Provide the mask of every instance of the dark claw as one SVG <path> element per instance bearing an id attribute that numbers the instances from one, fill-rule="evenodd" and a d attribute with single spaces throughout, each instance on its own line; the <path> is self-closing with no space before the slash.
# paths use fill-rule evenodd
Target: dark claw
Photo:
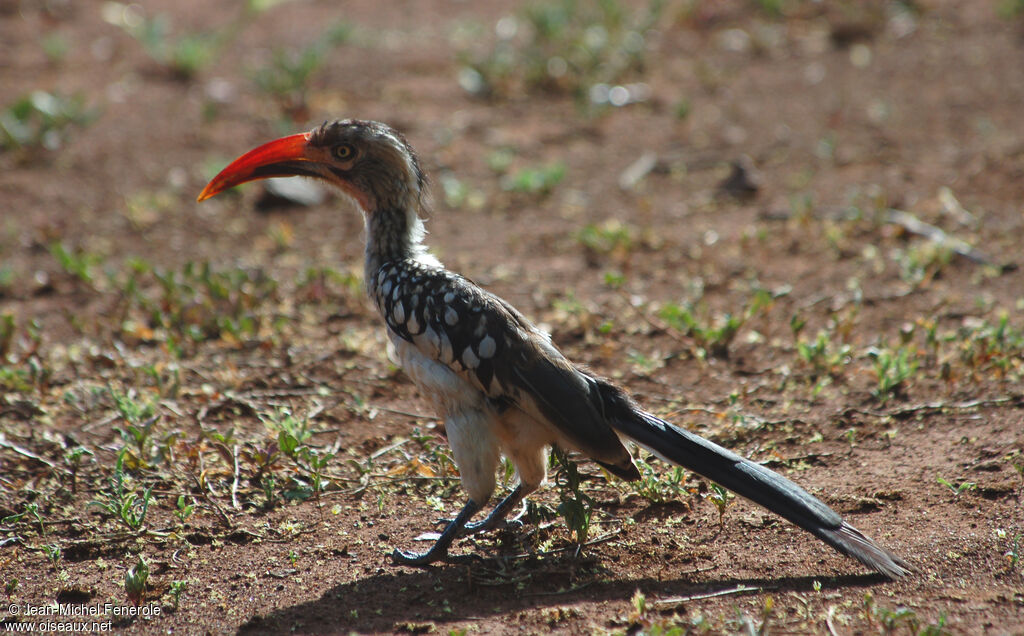
<path id="1" fill-rule="evenodd" d="M 408 552 L 397 549 L 392 552 L 393 562 L 397 564 L 418 567 L 423 567 L 438 561 L 446 560 L 450 546 L 468 520 L 479 510 L 479 506 L 470 499 L 459 514 L 447 527 L 428 551 L 423 553 Z"/>
<path id="2" fill-rule="evenodd" d="M 510 520 L 506 519 L 491 521 L 485 519 L 480 521 L 466 524 L 459 532 L 459 536 L 465 536 L 482 532 L 496 530 L 503 530 L 518 531 L 523 527 L 523 523 L 517 519 Z M 453 520 L 451 519 L 439 519 L 435 521 L 435 525 L 442 526 L 448 526 Z"/>
<path id="3" fill-rule="evenodd" d="M 483 520 L 478 522 L 469 523 L 464 526 L 462 533 L 463 535 L 474 534 L 485 531 L 490 530 L 487 520 Z"/>
<path id="4" fill-rule="evenodd" d="M 444 558 L 443 556 L 433 555 L 429 551 L 420 553 L 395 549 L 392 553 L 392 559 L 395 564 L 417 567 L 423 567 L 431 564 L 436 561 Z"/>
<path id="5" fill-rule="evenodd" d="M 479 522 L 472 523 L 465 526 L 466 533 L 473 533 L 496 530 L 518 531 L 523 527 L 523 523 L 518 519 L 503 519 L 487 521 L 486 519 Z"/>
<path id="6" fill-rule="evenodd" d="M 499 530 L 508 528 L 512 528 L 513 523 L 507 520 L 491 521 L 486 519 L 476 522 L 468 523 L 459 531 L 459 536 L 464 536 L 490 530 Z M 439 519 L 435 521 L 435 525 L 442 526 L 446 526 L 451 524 L 454 519 Z M 523 525 L 517 522 L 518 528 Z"/>
<path id="7" fill-rule="evenodd" d="M 483 560 L 480 556 L 475 554 L 455 555 L 450 555 L 446 553 L 439 555 L 433 555 L 429 552 L 420 553 L 395 549 L 392 553 L 392 559 L 394 563 L 412 567 L 425 567 L 439 561 L 450 563 L 462 564 L 472 562 L 478 562 Z"/>

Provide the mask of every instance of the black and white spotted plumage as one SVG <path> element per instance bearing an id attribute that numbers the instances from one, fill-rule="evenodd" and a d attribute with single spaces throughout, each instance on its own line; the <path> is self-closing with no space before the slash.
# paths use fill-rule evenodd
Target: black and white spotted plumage
<path id="1" fill-rule="evenodd" d="M 424 352 L 472 379 L 484 393 L 490 396 L 494 393 L 494 357 L 504 354 L 507 348 L 506 334 L 514 329 L 509 316 L 503 313 L 494 298 L 463 278 L 442 268 L 422 264 L 412 260 L 385 263 L 379 268 L 374 285 L 370 292 L 389 330 L 402 339 L 415 345 Z"/>
<path id="2" fill-rule="evenodd" d="M 546 449 L 552 445 L 581 452 L 624 479 L 640 479 L 622 439 L 633 440 L 668 461 L 694 471 L 775 512 L 849 556 L 891 578 L 908 574 L 911 566 L 857 531 L 827 506 L 788 479 L 640 409 L 621 388 L 569 362 L 545 334 L 508 303 L 442 266 L 422 245 L 426 180 L 418 159 L 405 138 L 383 123 L 344 119 L 261 146 L 233 162 L 204 188 L 200 201 L 238 183 L 271 176 L 304 175 L 331 182 L 355 201 L 366 219 L 365 278 L 366 291 L 383 318 L 397 360 L 444 419 L 447 435 L 469 501 L 427 553 L 394 551 L 395 562 L 423 566 L 446 558 L 450 545 L 463 530 L 493 528 L 546 479 Z M 516 468 L 520 485 L 480 524 L 467 523 L 493 496 L 496 469 L 503 453 Z"/>
<path id="3" fill-rule="evenodd" d="M 550 342 L 550 338 L 506 302 L 461 276 L 434 264 L 406 259 L 382 263 L 368 290 L 382 316 L 396 348 L 406 350 L 412 348 L 422 355 L 441 364 L 467 383 L 485 399 L 486 407 L 496 417 L 509 408 L 516 408 L 534 418 L 556 422 L 551 437 L 569 448 L 581 450 L 616 474 L 628 479 L 640 477 L 612 427 L 602 422 L 600 397 L 594 380 L 576 368 Z M 442 399 L 436 406 L 443 411 L 460 405 L 446 406 L 451 401 Z M 583 393 L 592 394 L 592 399 L 577 399 Z"/>

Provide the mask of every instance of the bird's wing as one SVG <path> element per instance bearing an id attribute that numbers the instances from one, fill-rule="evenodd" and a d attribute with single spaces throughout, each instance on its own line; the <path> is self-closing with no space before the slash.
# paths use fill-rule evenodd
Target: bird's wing
<path id="1" fill-rule="evenodd" d="M 504 406 L 514 405 L 541 422 L 546 422 L 573 448 L 629 477 L 635 472 L 628 453 L 602 412 L 602 402 L 594 381 L 575 367 L 552 345 L 548 337 L 508 303 L 460 276 L 438 269 L 407 274 L 388 285 L 381 284 L 376 300 L 391 331 L 416 346 L 424 355 L 440 362 L 480 390 L 489 400 Z"/>

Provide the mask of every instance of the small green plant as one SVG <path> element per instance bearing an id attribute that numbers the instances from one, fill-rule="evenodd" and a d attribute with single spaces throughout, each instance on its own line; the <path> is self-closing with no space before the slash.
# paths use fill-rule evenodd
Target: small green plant
<path id="1" fill-rule="evenodd" d="M 48 59 L 51 64 L 59 64 L 63 62 L 66 57 L 69 50 L 70 46 L 66 38 L 62 33 L 54 32 L 43 37 L 40 41 L 41 46 Z"/>
<path id="2" fill-rule="evenodd" d="M 939 636 L 948 633 L 945 627 L 946 618 L 944 614 L 940 615 L 937 623 L 927 625 L 922 628 L 920 620 L 914 611 L 904 606 L 898 606 L 892 609 L 876 604 L 870 592 L 865 594 L 863 606 L 865 615 L 869 623 L 877 623 L 880 629 L 886 634 L 892 634 L 905 627 L 909 634 L 927 634 L 931 636 Z"/>
<path id="3" fill-rule="evenodd" d="M 507 191 L 526 194 L 544 196 L 548 195 L 556 186 L 562 182 L 566 174 L 566 165 L 560 161 L 556 161 L 547 164 L 523 168 L 504 177 L 501 182 L 502 188 Z"/>
<path id="4" fill-rule="evenodd" d="M 182 355 L 185 344 L 219 339 L 231 343 L 240 343 L 260 336 L 265 319 L 260 306 L 276 297 L 277 282 L 259 270 L 252 271 L 239 268 L 218 270 L 208 263 L 186 263 L 181 270 L 161 270 L 142 260 L 134 260 L 129 265 L 126 278 L 116 283 L 123 299 L 123 312 L 127 318 L 121 324 L 122 333 L 125 337 L 165 341 L 172 354 Z"/>
<path id="5" fill-rule="evenodd" d="M 179 198 L 172 188 L 163 188 L 152 190 L 140 190 L 124 195 L 124 216 L 135 230 L 144 230 L 155 225 L 176 207 L 180 204 Z"/>
<path id="6" fill-rule="evenodd" d="M 335 458 L 335 453 L 326 453 L 306 446 L 301 448 L 299 453 L 296 454 L 297 463 L 308 472 L 310 479 L 310 484 L 314 497 L 316 498 L 318 507 L 320 506 L 320 494 L 326 489 L 325 470 L 330 463 Z"/>
<path id="7" fill-rule="evenodd" d="M 302 271 L 296 278 L 296 296 L 304 302 L 316 303 L 340 297 L 354 297 L 359 298 L 363 288 L 362 277 L 355 273 L 327 267 L 309 267 Z"/>
<path id="8" fill-rule="evenodd" d="M 868 351 L 868 356 L 872 359 L 877 381 L 876 388 L 872 390 L 872 394 L 880 403 L 885 403 L 904 387 L 905 383 L 914 376 L 919 366 L 915 351 L 910 346 L 901 346 L 895 350 L 888 348 L 871 347 Z"/>
<path id="9" fill-rule="evenodd" d="M 647 618 L 648 610 L 646 601 L 646 597 L 638 588 L 630 599 L 631 610 L 629 618 L 630 625 L 638 625 Z"/>
<path id="10" fill-rule="evenodd" d="M 1003 0 L 999 3 L 997 11 L 1000 17 L 1004 19 L 1014 19 L 1024 14 L 1024 0 Z"/>
<path id="11" fill-rule="evenodd" d="M 85 99 L 80 96 L 67 97 L 59 94 L 40 91 L 35 91 L 27 95 L 21 97 L 0 112 L 0 150 L 30 150 L 43 149 L 53 151 L 61 147 L 73 126 L 84 127 L 91 123 L 97 115 L 85 106 Z"/>
<path id="12" fill-rule="evenodd" d="M 192 503 L 188 503 L 184 495 L 179 495 L 176 502 L 176 509 L 174 514 L 182 525 L 193 515 L 195 507 L 194 500 Z"/>
<path id="13" fill-rule="evenodd" d="M 351 25 L 343 22 L 330 27 L 318 38 L 304 48 L 295 50 L 275 49 L 269 62 L 251 72 L 251 76 L 258 89 L 275 99 L 284 112 L 294 118 L 302 116 L 307 110 L 306 104 L 310 81 L 326 60 L 331 50 L 347 41 L 353 32 Z"/>
<path id="14" fill-rule="evenodd" d="M 307 443 L 312 434 L 308 419 L 296 417 L 289 409 L 280 409 L 273 413 L 260 416 L 265 426 L 273 432 L 277 433 L 279 450 L 286 456 L 292 456 L 298 447 Z"/>
<path id="15" fill-rule="evenodd" d="M 54 370 L 44 363 L 39 354 L 42 338 L 39 322 L 33 317 L 23 329 L 18 329 L 13 313 L 2 313 L 0 317 L 0 390 L 16 393 L 26 393 L 36 390 L 43 390 L 48 386 Z M 13 363 L 10 367 L 6 363 Z"/>
<path id="16" fill-rule="evenodd" d="M 271 415 L 261 416 L 266 426 L 271 430 L 277 432 L 277 444 L 281 454 L 291 459 L 296 466 L 310 478 L 309 484 L 301 483 L 294 477 L 292 479 L 296 487 L 286 492 L 288 497 L 303 499 L 314 496 L 319 504 L 320 494 L 326 488 L 325 469 L 335 457 L 335 453 L 326 453 L 310 446 L 308 442 L 312 434 L 308 419 L 295 417 L 289 410 L 280 410 Z M 268 503 L 273 500 L 264 485 Z"/>
<path id="17" fill-rule="evenodd" d="M 8 295 L 12 292 L 13 286 L 17 278 L 15 269 L 10 265 L 0 265 L 0 296 L 4 296 Z"/>
<path id="18" fill-rule="evenodd" d="M 497 175 L 503 175 L 507 173 L 511 167 L 516 154 L 515 149 L 507 147 L 501 147 L 489 153 L 486 159 L 488 167 Z"/>
<path id="19" fill-rule="evenodd" d="M 118 413 L 125 422 L 135 425 L 128 431 L 121 433 L 126 441 L 130 441 L 141 450 L 147 446 L 152 434 L 152 427 L 155 422 L 154 417 L 156 405 L 150 401 L 140 401 L 134 392 L 122 393 L 112 387 L 108 387 L 108 391 Z"/>
<path id="20" fill-rule="evenodd" d="M 95 268 L 104 261 L 102 256 L 82 250 L 71 251 L 61 242 L 52 242 L 48 248 L 51 254 L 65 272 L 73 277 L 78 279 L 90 286 L 94 285 L 96 279 Z"/>
<path id="21" fill-rule="evenodd" d="M 814 341 L 798 340 L 796 346 L 798 355 L 802 361 L 810 367 L 815 378 L 824 376 L 835 377 L 841 374 L 844 367 L 852 361 L 852 347 L 848 344 L 834 344 L 828 331 L 820 330 Z"/>
<path id="22" fill-rule="evenodd" d="M 724 514 L 731 501 L 735 496 L 730 492 L 719 484 L 712 482 L 709 487 L 709 492 L 704 496 L 715 506 L 719 516 L 718 523 L 720 527 L 724 525 Z"/>
<path id="23" fill-rule="evenodd" d="M 5 582 L 4 589 L 5 593 L 8 598 L 11 598 L 19 588 L 20 583 L 18 578 L 10 578 Z"/>
<path id="24" fill-rule="evenodd" d="M 554 482 L 558 488 L 561 502 L 556 510 L 564 519 L 577 544 L 585 544 L 589 533 L 593 510 L 594 500 L 581 490 L 582 480 L 575 463 L 570 460 L 562 450 L 553 447 L 550 457 L 551 463 L 555 465 Z"/>
<path id="25" fill-rule="evenodd" d="M 32 384 L 30 380 L 28 370 L 14 367 L 0 366 L 0 389 L 7 391 L 18 393 L 26 393 L 32 391 Z"/>
<path id="26" fill-rule="evenodd" d="M 844 436 L 852 452 L 852 451 L 856 445 L 857 437 L 857 430 L 854 428 L 850 428 L 845 431 Z"/>
<path id="27" fill-rule="evenodd" d="M 698 345 L 698 356 L 704 358 L 708 353 L 714 357 L 723 357 L 727 354 L 728 348 L 738 332 L 743 323 L 743 318 L 729 313 L 703 321 L 697 317 L 695 307 L 669 303 L 662 307 L 658 314 L 670 327 L 686 335 L 692 336 Z"/>
<path id="28" fill-rule="evenodd" d="M 192 79 L 215 60 L 219 52 L 232 40 L 239 29 L 252 12 L 251 5 L 247 5 L 240 17 L 219 30 L 172 35 L 171 19 L 162 13 L 151 17 L 143 17 L 133 14 L 132 19 L 119 21 L 120 25 L 134 38 L 140 43 L 150 58 L 178 78 L 185 80 Z"/>
<path id="29" fill-rule="evenodd" d="M 946 487 L 950 490 L 954 497 L 957 497 L 964 492 L 974 490 L 977 485 L 973 482 L 962 482 L 959 484 L 955 485 L 938 475 L 936 479 L 938 483 Z"/>
<path id="30" fill-rule="evenodd" d="M 83 446 L 79 445 L 69 449 L 65 453 L 64 458 L 69 467 L 69 473 L 71 481 L 71 493 L 77 492 L 77 478 L 83 459 L 87 456 L 94 456 L 93 452 Z"/>
<path id="31" fill-rule="evenodd" d="M 176 398 L 181 387 L 181 367 L 177 364 L 172 362 L 168 364 L 145 364 L 137 368 L 144 378 L 151 381 L 156 395 L 160 398 Z"/>
<path id="32" fill-rule="evenodd" d="M 8 516 L 0 519 L 0 523 L 6 524 L 11 523 L 18 523 L 24 520 L 27 515 L 31 515 L 39 525 L 40 535 L 44 536 L 47 534 L 44 520 L 36 503 L 26 503 L 22 512 L 17 514 Z"/>
<path id="33" fill-rule="evenodd" d="M 103 499 L 90 501 L 88 505 L 98 507 L 133 531 L 139 531 L 142 527 L 152 499 L 152 487 L 147 488 L 141 497 L 134 489 L 129 488 L 127 476 L 124 471 L 124 463 L 127 449 L 123 448 L 118 454 L 114 472 L 110 480 L 109 487 L 100 493 Z"/>
<path id="34" fill-rule="evenodd" d="M 132 390 L 122 393 L 112 386 L 108 386 L 108 392 L 122 421 L 122 427 L 115 427 L 125 444 L 126 457 L 130 468 L 149 467 L 162 454 L 166 457 L 170 452 L 166 445 L 158 449 L 155 437 L 156 426 L 160 420 L 160 415 L 156 413 L 156 402 L 142 399 Z M 170 434 L 171 441 L 175 434 Z"/>
<path id="35" fill-rule="evenodd" d="M 752 4 L 766 14 L 773 17 L 781 17 L 783 14 L 783 8 L 786 3 L 786 0 L 752 0 Z"/>
<path id="36" fill-rule="evenodd" d="M 464 66 L 460 76 L 460 83 L 467 91 L 482 96 L 504 98 L 524 93 L 557 93 L 573 95 L 581 105 L 589 103 L 593 92 L 601 92 L 611 104 L 622 105 L 630 100 L 608 100 L 606 95 L 614 88 L 626 92 L 621 84 L 644 71 L 649 36 L 664 7 L 663 0 L 653 0 L 640 7 L 609 0 L 557 0 L 553 2 L 538 2 L 526 6 L 515 15 L 503 17 L 496 26 L 498 39 L 481 52 L 465 51 L 459 55 Z"/>
<path id="37" fill-rule="evenodd" d="M 57 544 L 47 544 L 42 546 L 42 550 L 46 555 L 52 566 L 58 580 L 62 583 L 66 583 L 70 579 L 69 573 L 61 569 L 60 564 L 63 557 L 63 552 L 61 547 Z"/>
<path id="38" fill-rule="evenodd" d="M 991 371 L 1004 377 L 1015 370 L 1020 373 L 1020 361 L 1024 351 L 1024 331 L 1010 324 L 1008 312 L 1000 312 L 998 320 L 995 324 L 985 321 L 971 327 L 963 327 L 958 332 L 958 337 L 960 358 L 969 368 L 980 371 Z"/>
<path id="39" fill-rule="evenodd" d="M 150 571 L 148 565 L 142 555 L 140 554 L 135 564 L 127 570 L 124 579 L 124 589 L 128 600 L 135 606 L 140 606 L 145 598 L 146 588 Z"/>
<path id="40" fill-rule="evenodd" d="M 42 548 L 50 562 L 55 572 L 60 572 L 59 564 L 62 558 L 62 550 L 60 546 L 56 544 L 45 544 Z"/>
<path id="41" fill-rule="evenodd" d="M 183 580 L 176 580 L 171 582 L 169 590 L 173 600 L 173 611 L 177 611 L 179 607 L 181 595 L 185 592 L 187 585 L 187 581 Z"/>
<path id="42" fill-rule="evenodd" d="M 677 119 L 682 121 L 688 118 L 692 111 L 692 102 L 687 98 L 682 98 L 673 105 L 673 113 L 676 118 Z"/>
<path id="43" fill-rule="evenodd" d="M 6 359 L 12 350 L 17 332 L 16 320 L 14 314 L 6 312 L 0 315 L 0 359 Z"/>
<path id="44" fill-rule="evenodd" d="M 446 206 L 452 209 L 480 209 L 486 204 L 486 194 L 482 191 L 471 187 L 450 173 L 446 172 L 440 175 L 439 180 Z"/>
<path id="45" fill-rule="evenodd" d="M 621 289 L 627 280 L 625 275 L 621 272 L 612 270 L 605 272 L 603 279 L 604 284 L 611 289 Z M 603 324 L 609 325 L 607 329 L 602 329 L 601 332 L 606 333 L 610 332 L 614 324 L 610 319 Z"/>
<path id="46" fill-rule="evenodd" d="M 1019 533 L 1014 536 L 1010 547 L 1004 555 L 1008 563 L 1008 570 L 1012 571 L 1016 570 L 1021 561 L 1024 554 L 1022 543 L 1024 539 L 1024 534 Z"/>
<path id="47" fill-rule="evenodd" d="M 911 285 L 917 286 L 929 281 L 939 274 L 952 260 L 953 250 L 931 241 L 915 243 L 903 249 L 894 250 L 893 257 L 899 266 L 901 279 Z"/>
<path id="48" fill-rule="evenodd" d="M 945 612 L 941 612 L 938 617 L 935 623 L 929 623 L 920 627 L 919 631 L 917 632 L 918 636 L 948 636 L 952 633 L 946 628 L 947 618 Z"/>
<path id="49" fill-rule="evenodd" d="M 251 442 L 246 444 L 246 447 L 241 450 L 241 455 L 256 471 L 254 481 L 258 483 L 264 475 L 271 474 L 274 467 L 281 457 L 277 439 L 271 440 L 267 439 L 262 444 L 258 444 Z"/>
<path id="50" fill-rule="evenodd" d="M 43 517 L 42 516 L 36 503 L 26 504 L 26 512 L 31 515 L 39 525 L 40 533 L 44 537 L 47 533 Z"/>
<path id="51" fill-rule="evenodd" d="M 773 298 L 771 293 L 763 289 L 757 289 L 740 314 L 727 313 L 717 316 L 709 316 L 706 311 L 701 311 L 692 303 L 679 304 L 667 303 L 659 310 L 658 315 L 670 328 L 680 332 L 694 340 L 697 346 L 696 355 L 702 359 L 708 356 L 723 358 L 728 356 L 728 349 L 742 326 L 753 317 L 771 305 Z"/>
<path id="52" fill-rule="evenodd" d="M 275 508 L 278 502 L 278 496 L 276 488 L 276 477 L 272 474 L 265 474 L 260 480 L 260 485 L 265 498 L 264 503 L 264 508 L 269 510 Z"/>
<path id="53" fill-rule="evenodd" d="M 578 242 L 591 254 L 605 256 L 610 256 L 615 260 L 620 262 L 625 260 L 636 245 L 638 232 L 635 228 L 616 219 L 612 218 L 600 224 L 589 224 L 583 227 L 576 235 Z"/>
<path id="54" fill-rule="evenodd" d="M 662 472 L 657 471 L 647 460 L 652 456 L 646 454 L 635 458 L 634 462 L 642 476 L 638 481 L 624 482 L 630 489 L 644 499 L 652 503 L 659 504 L 676 500 L 687 492 L 685 485 L 686 470 L 681 467 L 673 466 Z"/>

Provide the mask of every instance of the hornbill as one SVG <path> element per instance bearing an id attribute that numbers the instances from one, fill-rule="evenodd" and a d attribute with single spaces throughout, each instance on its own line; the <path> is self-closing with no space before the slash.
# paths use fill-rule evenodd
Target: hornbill
<path id="1" fill-rule="evenodd" d="M 311 131 L 271 141 L 239 157 L 209 182 L 197 199 L 201 202 L 232 186 L 257 179 L 301 175 L 331 183 L 354 200 L 363 213 L 365 224 L 365 289 L 383 318 L 398 361 L 444 420 L 447 436 L 469 500 L 426 553 L 394 550 L 395 563 L 420 567 L 446 558 L 452 542 L 459 534 L 497 528 L 546 479 L 546 448 L 553 445 L 584 454 L 616 476 L 630 481 L 641 478 L 622 440 L 631 440 L 664 460 L 697 473 L 791 521 L 838 550 L 890 578 L 906 575 L 912 566 L 851 526 L 829 507 L 787 478 L 641 409 L 622 388 L 569 361 L 543 332 L 509 303 L 441 265 L 421 242 L 425 233 L 420 214 L 426 206 L 426 178 L 415 151 L 399 132 L 379 122 L 348 119 L 326 123 Z M 494 494 L 497 467 L 502 453 L 515 465 L 519 483 L 483 521 L 468 523 Z"/>

